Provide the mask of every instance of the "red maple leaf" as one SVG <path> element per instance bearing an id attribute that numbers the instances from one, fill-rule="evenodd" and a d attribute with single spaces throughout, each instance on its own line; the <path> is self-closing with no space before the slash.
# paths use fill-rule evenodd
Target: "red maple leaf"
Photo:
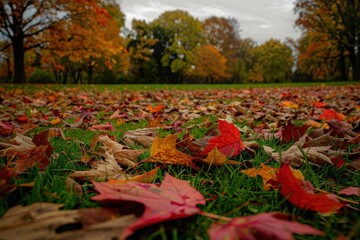
<path id="1" fill-rule="evenodd" d="M 287 163 L 283 163 L 279 170 L 276 174 L 280 185 L 280 193 L 289 201 L 296 206 L 302 209 L 317 211 L 321 213 L 328 213 L 336 211 L 345 206 L 345 205 L 340 202 L 331 194 L 316 194 L 313 192 L 311 184 L 308 182 L 304 183 L 300 180 L 295 177 L 290 169 L 289 165 Z"/>
<path id="2" fill-rule="evenodd" d="M 201 210 L 196 207 L 197 204 L 206 204 L 203 195 L 189 185 L 189 183 L 166 174 L 166 175 L 160 187 L 156 184 L 152 184 L 133 182 L 129 182 L 125 184 L 110 184 L 106 182 L 99 183 L 93 182 L 95 188 L 100 194 L 91 199 L 102 202 L 110 202 L 112 203 L 124 201 L 133 201 L 141 203 L 145 206 L 145 210 L 142 216 L 136 221 L 128 227 L 124 234 L 124 237 L 128 236 L 138 229 L 147 226 L 165 221 L 187 217 L 196 214 Z"/>
<path id="3" fill-rule="evenodd" d="M 211 226 L 209 230 L 209 235 L 211 240 L 220 239 L 243 239 L 247 240 L 260 239 L 293 239 L 292 233 L 301 234 L 323 235 L 323 232 L 312 227 L 298 222 L 289 221 L 290 215 L 282 214 L 272 212 L 274 213 L 263 213 L 251 216 L 235 218 L 227 224 L 221 223 L 216 223 Z"/>
<path id="4" fill-rule="evenodd" d="M 340 122 L 345 119 L 346 119 L 346 116 L 340 113 L 339 113 L 333 109 L 324 109 L 322 114 L 319 117 L 319 119 L 324 119 L 325 121 L 336 120 Z"/>
<path id="5" fill-rule="evenodd" d="M 297 141 L 305 134 L 309 127 L 308 125 L 304 125 L 300 127 L 298 127 L 290 123 L 291 124 L 286 125 L 284 129 L 284 130 L 281 131 L 282 137 L 281 143 L 287 143 L 292 141 L 296 142 Z"/>
<path id="6" fill-rule="evenodd" d="M 327 104 L 324 102 L 316 101 L 318 102 L 313 102 L 313 106 L 317 108 L 322 108 L 326 106 Z"/>
<path id="7" fill-rule="evenodd" d="M 201 155 L 206 156 L 213 148 L 217 147 L 220 152 L 229 157 L 237 156 L 239 153 L 245 149 L 245 147 L 242 141 L 241 142 L 240 132 L 235 125 L 234 125 L 223 120 L 218 120 L 219 129 L 222 135 L 214 137 L 213 138 L 209 140 L 208 144 L 202 152 Z"/>

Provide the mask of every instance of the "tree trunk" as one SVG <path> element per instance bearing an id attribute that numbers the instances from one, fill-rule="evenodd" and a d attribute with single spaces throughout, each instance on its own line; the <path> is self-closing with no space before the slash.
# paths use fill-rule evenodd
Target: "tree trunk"
<path id="1" fill-rule="evenodd" d="M 13 52 L 14 60 L 14 83 L 18 84 L 26 82 L 25 81 L 25 70 L 24 57 L 25 53 L 24 44 L 24 37 L 20 36 L 17 36 L 13 38 L 12 39 Z"/>
<path id="2" fill-rule="evenodd" d="M 348 77 L 346 65 L 344 52 L 345 51 L 341 50 L 339 62 L 340 71 L 341 75 L 341 80 L 343 81 L 347 81 L 348 79 Z"/>

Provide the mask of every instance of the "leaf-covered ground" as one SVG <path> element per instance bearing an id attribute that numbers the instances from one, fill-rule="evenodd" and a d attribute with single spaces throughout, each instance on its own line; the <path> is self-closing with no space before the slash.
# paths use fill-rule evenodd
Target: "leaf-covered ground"
<path id="1" fill-rule="evenodd" d="M 36 86 L 0 86 L 0 212 L 2 216 L 0 223 L 0 238 L 9 239 L 19 236 L 29 239 L 108 239 L 128 237 L 134 239 L 222 239 L 225 235 L 230 239 L 272 238 L 279 239 L 316 239 L 355 238 L 359 232 L 360 138 L 360 85 L 347 86 L 190 90 L 167 89 L 146 91 L 70 87 Z"/>

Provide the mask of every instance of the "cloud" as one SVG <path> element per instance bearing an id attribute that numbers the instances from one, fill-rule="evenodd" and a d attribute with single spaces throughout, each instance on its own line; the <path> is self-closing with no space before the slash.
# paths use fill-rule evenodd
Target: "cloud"
<path id="1" fill-rule="evenodd" d="M 292 11 L 294 0 L 241 0 L 199 0 L 195 1 L 191 0 L 184 0 L 180 1 L 170 0 L 118 0 L 123 11 L 126 15 L 126 26 L 130 28 L 132 19 L 141 19 L 149 22 L 156 18 L 164 12 L 171 10 L 180 9 L 188 11 L 191 15 L 202 20 L 211 16 L 233 17 L 239 20 L 241 28 L 241 37 L 250 37 L 261 43 L 271 38 L 276 38 L 282 40 L 289 36 L 295 38 L 299 35 L 293 28 L 293 24 L 295 20 L 295 16 Z"/>

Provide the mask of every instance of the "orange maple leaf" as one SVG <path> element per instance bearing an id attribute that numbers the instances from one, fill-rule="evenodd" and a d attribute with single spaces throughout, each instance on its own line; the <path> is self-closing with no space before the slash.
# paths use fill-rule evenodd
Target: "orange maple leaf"
<path id="1" fill-rule="evenodd" d="M 240 171 L 243 173 L 251 177 L 255 177 L 258 175 L 262 176 L 263 182 L 263 186 L 264 190 L 272 190 L 277 187 L 273 185 L 275 184 L 270 183 L 273 181 L 278 182 L 277 175 L 276 177 L 276 172 L 279 168 L 274 168 L 266 165 L 262 163 L 260 168 L 252 168 Z M 296 178 L 300 180 L 304 180 L 304 177 L 301 171 L 297 170 L 294 169 L 290 167 L 290 169 Z"/>
<path id="2" fill-rule="evenodd" d="M 135 182 L 148 183 L 152 183 L 157 173 L 160 168 L 158 167 L 156 167 L 156 168 L 150 171 L 143 174 L 127 178 L 128 179 L 109 179 L 108 182 L 112 184 L 121 184 L 129 182 Z"/>
<path id="3" fill-rule="evenodd" d="M 178 135 L 179 134 L 171 134 L 163 138 L 157 136 L 151 146 L 150 151 L 150 157 L 149 161 L 154 162 L 158 162 L 166 164 L 191 165 L 192 165 L 192 161 L 195 159 L 191 156 L 181 152 L 176 149 L 176 142 Z"/>
<path id="4" fill-rule="evenodd" d="M 150 105 L 148 105 L 148 108 L 151 113 L 153 113 L 160 112 L 164 107 L 164 105 L 159 105 L 155 107 L 154 107 Z"/>

